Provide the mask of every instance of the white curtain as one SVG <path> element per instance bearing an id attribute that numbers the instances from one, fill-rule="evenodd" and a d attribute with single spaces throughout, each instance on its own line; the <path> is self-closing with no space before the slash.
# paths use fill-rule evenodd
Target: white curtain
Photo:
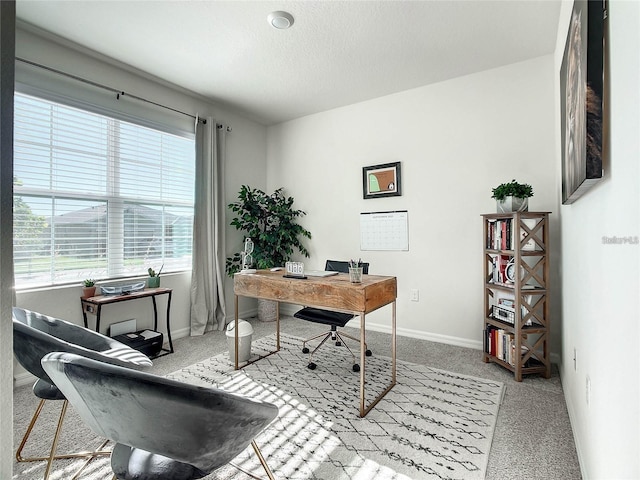
<path id="1" fill-rule="evenodd" d="M 226 310 L 224 292 L 225 259 L 225 211 L 224 172 L 225 142 L 227 126 L 218 126 L 212 118 L 208 117 L 204 125 L 196 120 L 196 146 L 195 197 L 193 237 L 191 293 L 191 335 L 201 335 L 210 330 L 223 330 L 225 325 Z"/>

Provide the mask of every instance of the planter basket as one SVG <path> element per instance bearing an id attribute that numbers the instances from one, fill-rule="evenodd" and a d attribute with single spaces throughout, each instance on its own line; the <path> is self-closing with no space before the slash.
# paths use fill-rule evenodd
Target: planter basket
<path id="1" fill-rule="evenodd" d="M 496 200 L 497 208 L 497 213 L 528 212 L 528 198 L 521 198 L 508 196 L 503 200 Z"/>
<path id="2" fill-rule="evenodd" d="M 277 301 L 258 299 L 258 320 L 265 322 L 271 322 L 276 320 Z"/>

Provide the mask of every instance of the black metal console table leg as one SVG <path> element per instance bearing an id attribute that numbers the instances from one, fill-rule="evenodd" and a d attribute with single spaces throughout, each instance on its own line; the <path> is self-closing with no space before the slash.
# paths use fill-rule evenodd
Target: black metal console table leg
<path id="1" fill-rule="evenodd" d="M 167 292 L 168 296 L 167 304 L 166 319 L 166 323 L 167 335 L 169 343 L 169 353 L 174 353 L 174 349 L 173 347 L 170 326 L 170 308 L 171 302 L 172 292 Z M 154 313 L 154 331 L 158 331 L 158 317 L 157 306 L 155 296 L 151 296 L 152 301 Z"/>
<path id="2" fill-rule="evenodd" d="M 166 313 L 167 333 L 171 353 L 174 353 L 174 349 L 173 347 L 171 334 L 170 323 L 170 309 L 172 293 L 171 290 L 168 294 L 167 309 Z"/>

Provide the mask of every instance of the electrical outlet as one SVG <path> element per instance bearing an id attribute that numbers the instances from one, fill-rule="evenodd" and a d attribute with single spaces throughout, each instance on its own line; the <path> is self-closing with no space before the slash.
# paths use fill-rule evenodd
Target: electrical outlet
<path id="1" fill-rule="evenodd" d="M 418 302 L 419 300 L 419 290 L 417 289 L 412 289 L 410 293 L 410 299 L 411 301 Z"/>
<path id="2" fill-rule="evenodd" d="M 591 391 L 591 381 L 589 376 L 587 376 L 586 379 L 586 403 L 588 407 L 590 405 Z"/>

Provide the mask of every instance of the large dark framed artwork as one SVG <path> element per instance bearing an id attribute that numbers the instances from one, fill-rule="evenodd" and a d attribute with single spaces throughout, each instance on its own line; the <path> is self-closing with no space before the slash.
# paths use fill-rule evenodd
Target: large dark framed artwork
<path id="1" fill-rule="evenodd" d="M 575 0 L 573 7 L 560 75 L 561 98 L 562 152 L 562 204 L 571 204 L 581 196 L 602 178 L 603 100 L 604 80 L 604 54 L 606 7 L 605 0 L 588 1 L 584 0 Z"/>
<path id="2" fill-rule="evenodd" d="M 363 198 L 366 199 L 379 197 L 396 196 L 401 196 L 401 167 L 400 162 L 389 163 L 371 166 L 363 167 Z"/>

